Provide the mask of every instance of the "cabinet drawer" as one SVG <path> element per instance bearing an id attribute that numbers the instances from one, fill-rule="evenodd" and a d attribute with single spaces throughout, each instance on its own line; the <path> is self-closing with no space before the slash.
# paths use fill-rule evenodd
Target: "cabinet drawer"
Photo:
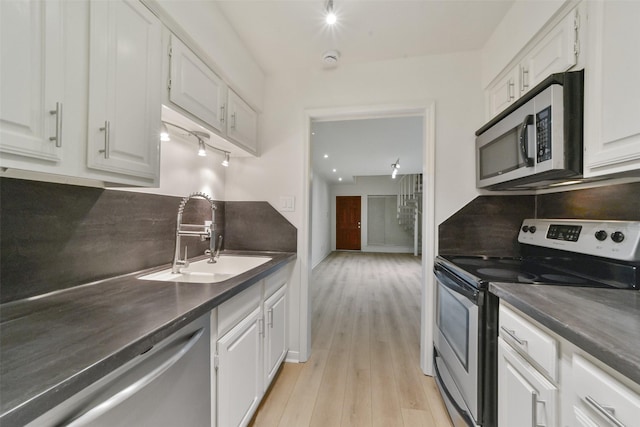
<path id="1" fill-rule="evenodd" d="M 259 282 L 218 306 L 218 336 L 222 336 L 237 324 L 241 320 L 254 310 L 260 306 L 262 295 L 262 282 Z"/>
<path id="2" fill-rule="evenodd" d="M 289 276 L 291 272 L 292 263 L 290 263 L 285 266 L 266 278 L 264 279 L 265 285 L 265 298 L 269 298 L 273 294 L 284 284 L 288 281 Z"/>
<path id="3" fill-rule="evenodd" d="M 558 355 L 557 353 L 558 345 L 556 340 L 530 322 L 501 304 L 499 315 L 499 320 L 500 326 L 499 333 L 502 338 L 524 355 L 528 356 L 530 360 L 536 363 L 542 370 L 547 375 L 554 380 L 558 379 L 557 365 Z"/>
<path id="4" fill-rule="evenodd" d="M 598 425 L 629 426 L 636 425 L 640 417 L 640 395 L 627 387 L 599 368 L 577 354 L 573 356 L 572 369 L 572 377 L 576 395 L 574 412 L 577 422 L 581 421 L 578 415 L 586 416 Z"/>

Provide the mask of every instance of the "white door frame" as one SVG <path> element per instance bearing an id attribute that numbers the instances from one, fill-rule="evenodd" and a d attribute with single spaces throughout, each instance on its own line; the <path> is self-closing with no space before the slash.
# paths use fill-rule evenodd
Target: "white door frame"
<path id="1" fill-rule="evenodd" d="M 303 244 L 300 250 L 301 269 L 300 286 L 300 362 L 308 360 L 311 350 L 311 304 L 309 289 L 312 268 L 311 255 L 311 213 L 310 204 L 311 182 L 311 151 L 310 146 L 311 122 L 354 119 L 385 118 L 397 116 L 418 115 L 423 116 L 423 185 L 422 272 L 421 323 L 421 351 L 420 362 L 422 371 L 427 375 L 432 375 L 433 348 L 434 298 L 433 260 L 436 253 L 437 243 L 437 231 L 435 227 L 435 104 L 432 100 L 423 102 L 386 105 L 339 107 L 319 109 L 305 109 L 304 114 L 304 145 L 302 162 L 303 166 L 303 218 L 301 230 Z"/>

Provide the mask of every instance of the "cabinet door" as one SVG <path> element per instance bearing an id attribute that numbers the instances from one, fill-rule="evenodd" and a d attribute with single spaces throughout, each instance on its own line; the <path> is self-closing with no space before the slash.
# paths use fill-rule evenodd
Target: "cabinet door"
<path id="1" fill-rule="evenodd" d="M 170 53 L 170 73 L 169 100 L 175 104 L 222 133 L 224 132 L 225 114 L 225 104 L 227 87 L 224 83 L 210 68 L 176 37 L 172 35 Z"/>
<path id="2" fill-rule="evenodd" d="M 156 180 L 159 166 L 159 138 L 161 107 L 161 24 L 157 17 L 137 0 L 91 1 L 90 8 L 90 37 L 88 155 L 88 167 L 96 169 Z"/>
<path id="3" fill-rule="evenodd" d="M 525 360 L 499 337 L 498 356 L 498 427 L 529 426 L 541 426 L 552 427 L 556 425 L 556 409 L 557 389 L 539 373 Z"/>
<path id="4" fill-rule="evenodd" d="M 518 66 L 513 69 L 504 77 L 495 84 L 489 89 L 489 112 L 491 117 L 495 116 L 513 103 L 518 97 L 518 88 L 520 84 L 520 67 Z"/>
<path id="5" fill-rule="evenodd" d="M 24 1 L 9 0 L 0 2 L 0 100 L 0 152 L 53 162 L 61 160 L 62 131 L 63 71 L 63 37 L 62 2 L 53 0 L 44 2 L 36 0 Z M 11 166 L 2 158 L 2 166 Z"/>
<path id="6" fill-rule="evenodd" d="M 257 154 L 257 113 L 243 100 L 231 90 L 228 91 L 228 115 L 227 136 L 240 144 L 254 154 Z"/>
<path id="7" fill-rule="evenodd" d="M 264 307 L 266 319 L 265 336 L 265 382 L 264 389 L 266 390 L 276 374 L 280 365 L 286 356 L 288 350 L 287 329 L 288 322 L 287 317 L 287 285 L 285 284 L 275 293 L 265 301 Z"/>
<path id="8" fill-rule="evenodd" d="M 520 90 L 523 93 L 530 89 L 552 74 L 566 71 L 573 67 L 577 62 L 577 39 L 578 13 L 577 10 L 571 13 L 550 31 L 534 48 L 522 65 L 522 72 Z"/>
<path id="9" fill-rule="evenodd" d="M 587 58 L 585 81 L 585 176 L 594 176 L 640 169 L 640 86 L 637 79 L 640 74 L 640 57 L 637 53 L 640 36 L 640 2 L 630 1 L 603 1 L 601 2 L 588 2 L 589 12 L 589 54 Z"/>
<path id="10" fill-rule="evenodd" d="M 218 400 L 217 404 L 218 425 L 227 427 L 246 426 L 257 408 L 263 393 L 263 383 L 262 379 L 263 361 L 261 347 L 264 324 L 261 309 L 257 308 L 221 338 L 218 341 L 218 370 L 217 377 L 218 385 L 217 392 Z"/>

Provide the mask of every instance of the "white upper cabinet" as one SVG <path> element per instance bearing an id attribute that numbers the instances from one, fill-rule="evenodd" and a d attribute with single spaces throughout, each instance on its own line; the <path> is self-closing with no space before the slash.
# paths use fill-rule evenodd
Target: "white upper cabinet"
<path id="1" fill-rule="evenodd" d="M 218 131 L 223 132 L 225 128 L 225 108 L 227 88 L 224 82 L 210 68 L 176 37 L 172 35 L 169 50 L 170 60 L 169 101 L 195 116 Z"/>
<path id="2" fill-rule="evenodd" d="M 156 180 L 159 172 L 159 136 L 161 112 L 161 81 L 162 51 L 161 24 L 158 18 L 138 1 L 112 0 L 90 2 L 90 13 L 88 146 L 87 161 L 90 168 L 152 180 Z"/>
<path id="3" fill-rule="evenodd" d="M 258 116 L 256 112 L 232 90 L 228 91 L 228 109 L 227 132 L 227 136 L 241 145 L 253 154 L 257 154 L 257 124 Z"/>
<path id="4" fill-rule="evenodd" d="M 561 21 L 553 23 L 550 28 L 545 30 L 517 55 L 511 63 L 487 89 L 487 105 L 489 117 L 493 117 L 503 111 L 531 89 L 551 74 L 567 71 L 574 67 L 578 64 L 580 33 L 580 8 L 574 8 L 563 17 Z"/>
<path id="5" fill-rule="evenodd" d="M 585 176 L 594 176 L 640 169 L 640 86 L 637 81 L 640 74 L 640 57 L 638 50 L 640 38 L 640 2 L 630 1 L 599 1 L 589 3 L 588 17 L 589 49 L 585 79 Z"/>
<path id="6" fill-rule="evenodd" d="M 536 44 L 532 50 L 522 63 L 520 93 L 524 93 L 538 84 L 551 74 L 567 71 L 576 65 L 579 51 L 578 34 L 580 19 L 579 11 L 575 10 L 570 13 L 558 24 L 549 31 L 540 42 Z"/>
<path id="7" fill-rule="evenodd" d="M 16 156 L 36 159 L 54 164 L 61 159 L 63 139 L 62 125 L 64 74 L 64 63 L 62 1 L 44 1 L 30 0 L 32 1 L 0 1 L 0 8 L 0 100 L 0 148 L 1 164 L 4 168 L 13 166 L 12 161 Z"/>

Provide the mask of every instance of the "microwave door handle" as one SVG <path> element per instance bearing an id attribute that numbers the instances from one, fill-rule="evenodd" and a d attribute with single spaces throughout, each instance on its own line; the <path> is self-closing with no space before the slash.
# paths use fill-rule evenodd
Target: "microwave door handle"
<path id="1" fill-rule="evenodd" d="M 528 148 L 528 134 L 527 129 L 529 125 L 533 125 L 534 119 L 534 115 L 527 115 L 524 120 L 521 127 L 520 140 L 520 147 L 526 166 L 530 167 L 534 166 L 534 162 L 532 157 L 529 157 Z"/>

